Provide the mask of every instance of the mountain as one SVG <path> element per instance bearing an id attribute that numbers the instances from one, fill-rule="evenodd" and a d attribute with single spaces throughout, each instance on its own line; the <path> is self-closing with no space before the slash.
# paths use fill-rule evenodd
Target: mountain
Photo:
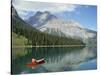
<path id="1" fill-rule="evenodd" d="M 81 26 L 80 24 L 74 21 L 68 21 L 64 22 L 58 19 L 54 19 L 50 21 L 49 21 L 44 25 L 43 25 L 40 27 L 39 28 L 40 31 L 45 32 L 51 34 L 55 34 L 49 31 L 54 31 L 59 34 L 57 35 L 60 36 L 63 34 L 64 36 L 78 39 L 83 39 L 81 40 L 86 41 L 86 39 L 92 38 L 96 36 L 96 35 L 91 29 L 91 32 L 86 30 L 82 27 Z"/>
<path id="2" fill-rule="evenodd" d="M 18 27 L 23 27 L 23 29 L 26 29 L 24 28 L 29 29 L 33 31 L 38 31 L 38 30 L 27 23 L 21 19 L 17 13 L 16 9 L 12 6 L 11 7 L 12 11 L 11 18 L 12 22 L 11 20 L 12 27 L 12 31 L 15 32 L 17 32 L 17 28 L 19 31 L 21 29 L 18 29 Z"/>
<path id="3" fill-rule="evenodd" d="M 93 34 L 95 34 L 94 37 L 92 37 L 87 39 L 87 43 L 88 45 L 97 46 L 97 32 L 93 30 L 87 29 L 85 29 L 88 33 Z"/>
<path id="4" fill-rule="evenodd" d="M 17 12 L 13 6 L 11 6 L 12 12 L 11 14 L 12 18 L 17 16 L 18 18 L 18 16 Z"/>
<path id="5" fill-rule="evenodd" d="M 11 17 L 12 21 L 11 23 L 12 25 L 12 34 L 13 32 L 18 36 L 22 36 L 28 40 L 26 41 L 28 41 L 26 45 L 35 45 L 33 46 L 38 45 L 84 45 L 84 44 L 81 40 L 77 39 L 77 40 L 70 38 L 64 37 L 58 36 L 60 37 L 52 35 L 45 33 L 41 32 L 35 28 L 39 28 L 31 25 L 30 25 L 21 19 L 17 13 L 15 8 L 12 6 L 12 16 L 11 14 L 12 19 Z M 52 18 L 57 18 L 52 15 L 46 18 L 50 19 L 48 21 Z M 40 12 L 39 11 L 37 15 L 42 16 Z M 50 12 L 45 12 L 47 14 Z"/>
<path id="6" fill-rule="evenodd" d="M 37 13 L 36 11 L 36 14 L 28 19 L 27 23 L 28 23 L 40 31 L 46 33 L 51 34 L 57 36 L 66 37 L 70 37 L 70 38 L 83 40 L 84 43 L 85 41 L 86 43 L 87 39 L 94 38 L 96 36 L 96 32 L 88 29 L 86 29 L 83 27 L 82 26 L 82 25 L 75 21 L 71 20 L 63 21 L 65 20 L 60 19 L 54 15 L 47 11 L 43 12 L 38 11 Z"/>
<path id="7" fill-rule="evenodd" d="M 33 26 L 36 27 L 38 27 L 45 24 L 45 23 L 53 18 L 55 18 L 56 20 L 57 17 L 51 14 L 49 14 L 51 13 L 47 11 L 43 12 L 38 11 L 35 15 L 30 17 L 27 21 L 27 23 L 28 23 Z"/>

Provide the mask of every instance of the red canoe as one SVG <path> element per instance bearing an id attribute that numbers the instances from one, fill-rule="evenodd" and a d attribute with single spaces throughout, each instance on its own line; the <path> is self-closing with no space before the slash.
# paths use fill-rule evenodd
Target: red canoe
<path id="1" fill-rule="evenodd" d="M 30 68 L 35 67 L 41 64 L 45 63 L 44 59 L 37 60 L 33 59 L 32 58 L 32 62 L 27 64 L 28 65 L 26 66 Z M 33 62 L 33 60 L 34 60 L 34 61 Z"/>

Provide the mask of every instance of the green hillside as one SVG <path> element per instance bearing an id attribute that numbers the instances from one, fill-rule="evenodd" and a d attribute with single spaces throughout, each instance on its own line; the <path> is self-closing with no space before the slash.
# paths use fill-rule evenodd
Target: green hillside
<path id="1" fill-rule="evenodd" d="M 26 45 L 28 41 L 27 38 L 24 37 L 20 35 L 15 34 L 17 33 L 12 32 L 12 45 L 15 46 L 25 46 Z"/>

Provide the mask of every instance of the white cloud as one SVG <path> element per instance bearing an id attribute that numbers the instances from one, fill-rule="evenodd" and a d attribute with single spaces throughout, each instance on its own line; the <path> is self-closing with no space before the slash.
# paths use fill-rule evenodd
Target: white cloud
<path id="1" fill-rule="evenodd" d="M 71 12 L 75 11 L 75 10 L 77 7 L 77 5 L 69 4 L 58 3 L 54 3 L 40 2 L 29 1 L 21 0 L 13 0 L 13 4 L 18 11 L 22 10 L 29 11 L 49 11 L 54 13 L 66 11 Z"/>

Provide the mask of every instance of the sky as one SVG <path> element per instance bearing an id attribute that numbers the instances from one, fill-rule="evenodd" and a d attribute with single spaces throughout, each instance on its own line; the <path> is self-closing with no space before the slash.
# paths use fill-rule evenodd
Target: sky
<path id="1" fill-rule="evenodd" d="M 29 17 L 34 15 L 35 13 L 35 12 L 39 11 L 44 12 L 44 11 L 48 11 L 60 18 L 64 19 L 65 21 L 68 20 L 73 20 L 79 22 L 82 26 L 82 27 L 94 30 L 96 31 L 97 29 L 97 6 L 89 5 L 70 4 L 62 3 L 55 3 L 39 2 L 30 1 L 20 0 L 12 0 L 12 3 L 15 8 L 17 11 L 19 15 L 22 19 L 28 19 Z"/>

